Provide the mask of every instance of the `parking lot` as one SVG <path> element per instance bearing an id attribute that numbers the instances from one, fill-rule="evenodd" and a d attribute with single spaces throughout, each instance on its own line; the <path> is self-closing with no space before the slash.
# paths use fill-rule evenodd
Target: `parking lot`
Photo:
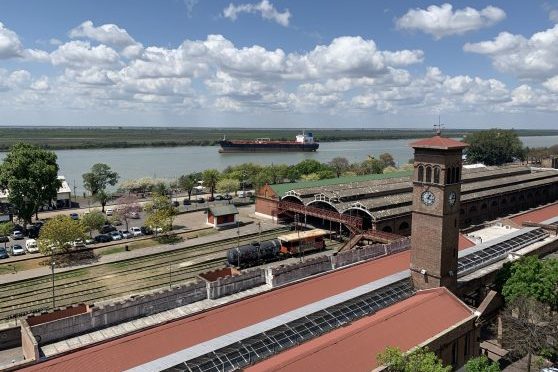
<path id="1" fill-rule="evenodd" d="M 232 203 L 239 204 L 251 203 L 249 198 L 235 198 L 231 200 L 217 200 L 207 203 L 208 195 L 199 195 L 199 197 L 204 197 L 205 202 L 201 203 L 197 202 L 194 195 L 189 205 L 184 205 L 183 200 L 188 197 L 173 198 L 173 201 L 179 202 L 178 213 L 173 222 L 173 230 L 188 229 L 197 229 L 207 227 L 205 213 L 207 209 L 210 205 L 216 205 Z M 30 255 L 39 256 L 38 252 L 31 253 L 26 250 L 26 243 L 29 239 L 26 235 L 21 239 L 15 239 L 11 236 L 6 244 L 9 257 L 2 259 L 2 262 L 8 262 L 21 260 Z M 39 217 L 44 220 L 59 215 L 78 215 L 74 218 L 82 218 L 83 214 L 101 210 L 100 206 L 92 208 L 71 209 L 45 212 L 41 213 Z M 133 227 L 143 227 L 145 221 L 146 213 L 142 211 L 137 218 L 127 218 L 128 226 L 126 226 L 126 221 L 122 220 L 114 228 L 121 231 L 129 230 Z M 15 245 L 20 245 L 23 249 L 20 255 L 13 255 L 11 249 Z M 94 247 L 106 245 L 108 243 L 94 243 L 88 242 L 88 246 Z M 105 210 L 110 209 L 114 211 L 120 206 L 114 205 L 106 205 Z M 99 235 L 99 231 L 92 231 L 91 238 Z M 107 221 L 116 216 L 107 216 Z M 4 246 L 4 242 L 0 242 L 0 247 Z M 122 239 L 121 242 L 128 241 L 128 239 Z M 142 205 L 146 204 L 143 201 Z"/>

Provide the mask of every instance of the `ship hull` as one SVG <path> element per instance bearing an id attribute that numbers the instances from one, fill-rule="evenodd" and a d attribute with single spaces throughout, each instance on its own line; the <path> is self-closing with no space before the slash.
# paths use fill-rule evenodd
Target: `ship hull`
<path id="1" fill-rule="evenodd" d="M 293 142 L 275 142 L 253 143 L 245 142 L 241 143 L 237 143 L 230 141 L 219 141 L 219 145 L 221 146 L 220 153 L 256 152 L 312 152 L 317 150 L 319 146 L 319 143 L 304 144 Z"/>

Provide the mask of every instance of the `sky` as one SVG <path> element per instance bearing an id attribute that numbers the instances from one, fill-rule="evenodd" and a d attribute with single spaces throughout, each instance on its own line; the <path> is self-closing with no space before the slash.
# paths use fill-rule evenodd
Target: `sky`
<path id="1" fill-rule="evenodd" d="M 209 0 L 49 0 L 0 0 L 0 125 L 35 126 L 151 126 L 289 128 L 431 128 L 439 119 L 448 128 L 509 128 L 558 129 L 558 1 L 457 1 L 449 3 L 426 1 L 391 1 Z"/>

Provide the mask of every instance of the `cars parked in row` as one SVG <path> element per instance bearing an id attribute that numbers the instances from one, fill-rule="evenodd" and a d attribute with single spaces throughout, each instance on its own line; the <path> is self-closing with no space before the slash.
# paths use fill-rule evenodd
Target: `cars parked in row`
<path id="1" fill-rule="evenodd" d="M 112 239 L 109 235 L 105 234 L 96 235 L 94 239 L 96 243 L 104 243 L 111 242 L 112 240 Z"/>
<path id="2" fill-rule="evenodd" d="M 113 241 L 122 240 L 122 236 L 119 231 L 113 231 L 108 234 L 111 238 Z"/>
<path id="3" fill-rule="evenodd" d="M 0 259 L 5 259 L 9 258 L 9 255 L 7 251 L 4 247 L 0 247 Z"/>
<path id="4" fill-rule="evenodd" d="M 25 255 L 25 251 L 23 247 L 22 246 L 18 244 L 13 244 L 10 250 L 12 255 L 15 256 L 21 255 Z"/>
<path id="5" fill-rule="evenodd" d="M 70 213 L 69 215 L 71 219 L 75 220 L 79 220 L 79 216 L 78 213 L 73 212 L 75 213 Z"/>
<path id="6" fill-rule="evenodd" d="M 37 243 L 35 239 L 29 239 L 25 242 L 26 250 L 29 253 L 38 253 L 39 251 Z"/>
<path id="7" fill-rule="evenodd" d="M 111 208 L 107 208 L 105 211 L 106 216 L 112 216 L 114 214 L 114 210 Z"/>
<path id="8" fill-rule="evenodd" d="M 107 234 L 117 230 L 113 225 L 109 224 L 105 224 L 100 230 L 100 234 Z"/>
<path id="9" fill-rule="evenodd" d="M 134 238 L 135 237 L 142 236 L 143 234 L 140 227 L 132 227 L 131 226 L 130 231 Z"/>
<path id="10" fill-rule="evenodd" d="M 120 233 L 123 239 L 128 239 L 133 237 L 133 235 L 130 231 L 126 230 L 122 230 L 124 231 L 120 231 Z"/>
<path id="11" fill-rule="evenodd" d="M 22 231 L 18 230 L 14 230 L 12 234 L 12 239 L 15 240 L 19 240 L 24 239 L 24 235 Z"/>

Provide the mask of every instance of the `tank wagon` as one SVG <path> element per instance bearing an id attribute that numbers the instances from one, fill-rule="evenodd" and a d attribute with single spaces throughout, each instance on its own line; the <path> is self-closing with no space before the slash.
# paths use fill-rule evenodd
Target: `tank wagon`
<path id="1" fill-rule="evenodd" d="M 314 229 L 307 231 L 301 231 L 280 236 L 276 239 L 262 242 L 253 242 L 250 244 L 229 249 L 227 253 L 227 260 L 229 265 L 240 267 L 248 267 L 263 263 L 277 260 L 292 256 L 303 255 L 307 252 L 325 249 L 324 237 L 329 233 L 327 231 L 319 229 Z"/>

